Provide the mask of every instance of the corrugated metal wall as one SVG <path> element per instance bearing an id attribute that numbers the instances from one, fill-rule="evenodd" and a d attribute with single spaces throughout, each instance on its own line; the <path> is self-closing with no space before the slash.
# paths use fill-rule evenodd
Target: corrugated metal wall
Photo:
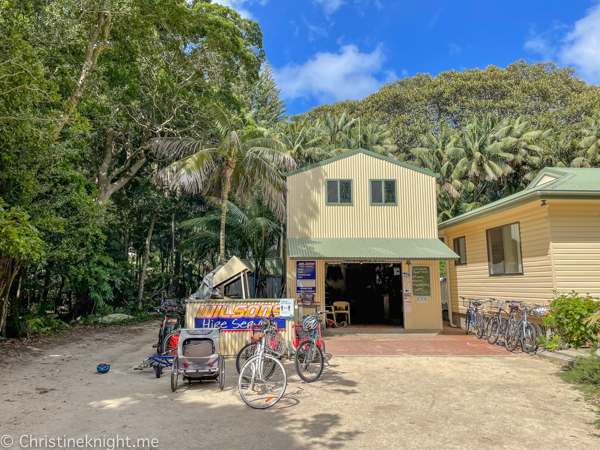
<path id="1" fill-rule="evenodd" d="M 431 176 L 364 154 L 360 153 L 288 177 L 287 218 L 287 233 L 290 238 L 306 237 L 311 238 L 324 237 L 387 238 L 437 238 L 436 197 L 435 178 Z M 397 179 L 397 206 L 370 206 L 369 179 Z M 326 179 L 353 179 L 353 205 L 326 205 Z"/>
<path id="2" fill-rule="evenodd" d="M 550 218 L 552 246 L 555 274 L 555 286 L 559 293 L 567 293 L 574 290 L 581 294 L 590 294 L 594 296 L 600 296 L 600 202 L 589 200 L 585 201 L 569 200 L 547 200 Z"/>
<path id="3" fill-rule="evenodd" d="M 551 259 L 549 226 L 547 218 L 549 208 L 540 208 L 540 203 L 536 202 L 444 230 L 447 245 L 453 249 L 453 239 L 464 236 L 466 244 L 467 265 L 456 266 L 452 261 L 447 269 L 450 280 L 453 313 L 465 313 L 466 308 L 459 304 L 459 296 L 479 298 L 496 298 L 500 300 L 515 300 L 535 303 L 544 302 L 552 298 L 554 285 Z M 486 230 L 519 221 L 522 244 L 523 275 L 489 276 L 486 236 Z"/>
<path id="4" fill-rule="evenodd" d="M 418 303 L 415 295 L 411 296 L 411 313 L 404 313 L 404 327 L 408 330 L 442 330 L 443 328 L 440 284 L 439 279 L 439 261 L 425 261 L 411 260 L 411 273 L 414 266 L 429 266 L 431 279 L 431 296 L 427 297 L 424 303 Z M 403 262 L 402 270 L 405 271 L 408 266 Z"/>
<path id="5" fill-rule="evenodd" d="M 218 305 L 227 304 L 230 312 L 235 305 L 275 304 L 279 304 L 279 299 L 257 299 L 237 300 L 231 300 L 214 299 L 214 300 L 188 301 L 186 312 L 186 328 L 195 328 L 195 319 L 201 305 Z M 236 356 L 239 351 L 246 343 L 250 342 L 250 331 L 221 331 L 221 353 L 226 356 Z M 294 321 L 287 319 L 285 332 L 281 333 L 282 337 L 287 341 L 292 341 L 293 325 Z"/>

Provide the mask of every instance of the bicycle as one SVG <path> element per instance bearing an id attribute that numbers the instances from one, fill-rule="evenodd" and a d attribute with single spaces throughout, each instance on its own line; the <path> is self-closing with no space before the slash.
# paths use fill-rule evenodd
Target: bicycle
<path id="1" fill-rule="evenodd" d="M 533 309 L 541 307 L 539 305 L 523 305 L 520 309 L 512 310 L 508 319 L 508 323 L 505 341 L 506 350 L 513 352 L 520 343 L 522 350 L 526 353 L 534 352 L 538 346 L 537 338 L 541 335 L 541 329 L 538 333 L 537 325 L 528 321 L 528 315 Z M 519 310 L 523 312 L 518 321 L 516 318 L 519 314 Z"/>
<path id="2" fill-rule="evenodd" d="M 177 334 L 178 330 L 185 326 L 185 305 L 174 304 L 166 298 L 156 310 L 164 314 L 164 317 L 158 335 L 158 343 L 156 344 L 157 352 L 160 354 L 165 353 L 171 346 L 171 339 L 174 334 Z"/>
<path id="3" fill-rule="evenodd" d="M 241 369 L 238 381 L 238 390 L 242 399 L 248 406 L 258 409 L 265 409 L 274 406 L 284 395 L 287 385 L 287 375 L 284 367 L 279 359 L 281 356 L 267 345 L 266 339 L 269 330 L 274 328 L 274 320 L 260 319 L 263 323 L 266 333 L 256 333 L 255 337 L 256 341 L 256 353 L 245 362 Z"/>
<path id="4" fill-rule="evenodd" d="M 506 332 L 508 328 L 508 317 L 522 305 L 522 302 L 510 301 L 506 302 L 498 301 L 498 312 L 490 320 L 487 335 L 488 335 L 487 339 L 489 344 L 505 345 L 506 341 Z M 507 312 L 503 307 L 505 302 L 509 307 L 510 311 Z M 506 319 L 501 316 L 503 312 L 507 317 Z M 499 342 L 499 337 L 503 337 L 503 341 Z"/>
<path id="5" fill-rule="evenodd" d="M 284 340 L 280 339 L 279 331 L 274 327 L 270 327 L 269 324 L 275 322 L 264 321 L 261 319 L 261 325 L 251 325 L 250 333 L 251 332 L 250 342 L 243 346 L 238 353 L 236 359 L 236 369 L 239 374 L 244 363 L 256 353 L 257 343 L 255 336 L 259 333 L 267 334 L 267 346 L 276 353 L 283 355 L 284 351 Z M 269 319 L 274 320 L 274 315 L 272 312 Z"/>
<path id="6" fill-rule="evenodd" d="M 482 339 L 487 332 L 490 318 L 487 314 L 484 314 L 484 305 L 495 300 L 493 299 L 486 300 L 467 298 L 460 296 L 463 302 L 463 306 L 467 306 L 467 310 L 465 320 L 465 331 L 467 335 L 472 327 L 475 332 L 476 339 Z"/>
<path id="7" fill-rule="evenodd" d="M 298 343 L 295 355 L 295 369 L 301 379 L 308 383 L 317 381 L 323 372 L 324 364 L 324 345 L 320 335 L 320 328 L 321 324 L 319 318 L 320 314 L 326 314 L 326 311 L 320 311 L 313 315 L 305 315 L 303 318 L 302 330 L 308 334 L 308 338 Z"/>

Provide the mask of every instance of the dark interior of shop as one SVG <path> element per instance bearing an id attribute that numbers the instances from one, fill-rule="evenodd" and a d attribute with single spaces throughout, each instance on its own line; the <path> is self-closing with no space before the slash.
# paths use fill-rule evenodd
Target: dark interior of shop
<path id="1" fill-rule="evenodd" d="M 402 301 L 402 268 L 400 263 L 342 263 L 338 264 L 326 264 L 326 306 L 332 306 L 335 301 L 343 301 L 350 303 L 351 324 L 382 324 L 403 326 Z"/>

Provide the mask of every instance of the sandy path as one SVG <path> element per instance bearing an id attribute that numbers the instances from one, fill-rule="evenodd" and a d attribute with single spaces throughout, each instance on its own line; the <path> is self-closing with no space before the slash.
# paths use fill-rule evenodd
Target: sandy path
<path id="1" fill-rule="evenodd" d="M 599 449 L 600 440 L 591 435 L 599 431 L 591 424 L 598 417 L 575 390 L 555 377 L 557 368 L 550 363 L 526 356 L 510 357 L 334 357 L 320 381 L 309 385 L 301 382 L 290 365 L 286 364 L 290 382 L 286 396 L 276 407 L 266 411 L 250 410 L 239 398 L 232 359 L 227 361 L 227 384 L 224 391 L 219 391 L 216 383 L 195 384 L 171 394 L 168 377 L 157 379 L 152 371 L 139 372 L 132 370 L 150 353 L 157 331 L 157 323 L 83 331 L 69 337 L 63 345 L 52 344 L 29 350 L 18 358 L 8 356 L 0 366 L 0 436 L 8 434 L 14 438 L 17 449 L 20 435 L 83 437 L 102 437 L 157 438 L 160 448 L 271 449 L 341 448 L 412 449 Z M 99 376 L 94 369 L 101 362 L 112 364 L 110 374 Z"/>

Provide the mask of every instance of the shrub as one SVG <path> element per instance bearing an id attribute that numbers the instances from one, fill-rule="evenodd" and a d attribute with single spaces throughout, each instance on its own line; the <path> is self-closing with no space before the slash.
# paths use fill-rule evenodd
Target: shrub
<path id="1" fill-rule="evenodd" d="M 547 316 L 544 317 L 543 322 L 544 326 L 553 328 L 562 339 L 565 344 L 569 344 L 576 348 L 578 348 L 589 343 L 593 344 L 598 342 L 598 334 L 600 330 L 600 323 L 595 323 L 585 322 L 585 319 L 591 316 L 600 309 L 600 304 L 597 299 L 593 299 L 588 296 L 581 296 L 573 291 L 573 293 L 560 295 L 551 302 L 551 308 Z"/>
<path id="2" fill-rule="evenodd" d="M 31 332 L 53 333 L 54 332 L 69 328 L 68 324 L 59 319 L 57 315 L 52 314 L 44 316 L 32 318 L 27 320 L 27 324 Z"/>
<path id="3" fill-rule="evenodd" d="M 571 383 L 575 383 L 585 385 L 591 385 L 600 388 L 600 356 L 594 353 L 593 353 L 588 357 L 578 357 L 575 362 L 576 363 L 561 374 L 561 375 L 564 380 Z"/>

